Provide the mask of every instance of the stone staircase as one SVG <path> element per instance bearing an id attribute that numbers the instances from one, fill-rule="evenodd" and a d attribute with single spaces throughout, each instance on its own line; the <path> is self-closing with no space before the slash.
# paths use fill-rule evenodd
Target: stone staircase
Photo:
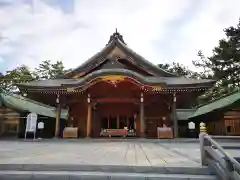
<path id="1" fill-rule="evenodd" d="M 22 179 L 26 180 L 31 179 L 37 179 L 42 180 L 49 179 L 64 180 L 85 179 L 89 179 L 93 180 L 97 179 L 104 180 L 118 180 L 122 179 L 127 180 L 176 180 L 217 180 L 218 178 L 206 167 L 166 167 L 144 166 L 122 166 L 100 165 L 50 165 L 30 164 L 26 164 L 22 165 L 18 164 L 7 165 L 1 164 L 0 167 L 0 180 L 9 180 Z"/>

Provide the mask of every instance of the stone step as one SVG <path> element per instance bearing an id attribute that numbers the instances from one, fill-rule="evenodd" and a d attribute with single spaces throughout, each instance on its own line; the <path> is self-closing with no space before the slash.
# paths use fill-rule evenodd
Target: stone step
<path id="1" fill-rule="evenodd" d="M 87 171 L 108 172 L 117 172 L 122 173 L 120 172 L 129 173 L 147 173 L 168 174 L 181 174 L 200 175 L 212 175 L 213 173 L 206 167 L 169 167 L 163 166 L 165 167 L 159 166 L 161 167 L 155 166 L 134 166 L 102 165 L 91 165 L 71 164 L 0 164 L 0 171 L 82 171 L 86 172 Z"/>
<path id="2" fill-rule="evenodd" d="M 32 180 L 36 179 L 43 180 L 47 179 L 68 180 L 80 179 L 103 180 L 137 180 L 191 180 L 217 180 L 217 178 L 213 175 L 200 175 L 178 174 L 166 174 L 144 173 L 137 173 L 111 172 L 89 171 L 0 171 L 0 179 L 3 180 L 18 180 L 22 179 L 27 180 L 33 179 Z"/>

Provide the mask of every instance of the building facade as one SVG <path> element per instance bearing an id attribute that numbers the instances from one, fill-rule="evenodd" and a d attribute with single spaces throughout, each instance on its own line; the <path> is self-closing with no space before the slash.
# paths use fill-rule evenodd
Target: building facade
<path id="1" fill-rule="evenodd" d="M 117 32 L 110 36 L 110 39 L 104 48 L 81 65 L 58 79 L 35 81 L 28 83 L 19 84 L 19 88 L 22 93 L 26 93 L 29 98 L 57 107 L 56 126 L 55 136 L 59 135 L 59 115 L 62 108 L 68 108 L 68 114 L 67 127 L 77 127 L 79 132 L 79 137 L 99 137 L 110 132 L 114 135 L 118 135 L 127 131 L 127 136 L 146 137 L 154 138 L 157 137 L 157 127 L 167 127 L 171 128 L 175 137 L 178 137 L 178 123 L 176 117 L 176 108 L 188 103 L 214 84 L 214 80 L 204 80 L 190 79 L 183 77 L 179 77 L 164 70 L 154 65 L 132 50 L 127 45 L 124 41 L 122 35 Z"/>
<path id="2" fill-rule="evenodd" d="M 198 107 L 193 115 L 189 117 L 189 121 L 193 121 L 198 124 L 202 122 L 206 124 L 207 128 L 207 132 L 211 135 L 240 135 L 240 92 L 236 90 L 236 92 L 231 93 L 214 100 L 202 106 Z"/>
<path id="3" fill-rule="evenodd" d="M 47 105 L 19 95 L 7 92 L 0 92 L 0 137 L 18 137 L 23 138 L 25 134 L 26 124 L 27 115 L 30 113 L 36 113 L 38 118 L 37 119 L 38 122 L 43 122 L 46 128 L 44 128 L 43 133 L 44 137 L 49 138 L 54 136 L 55 130 L 56 108 L 52 106 Z M 62 109 L 60 117 L 60 129 L 62 128 L 67 119 L 67 115 L 68 113 L 66 109 Z M 36 129 L 36 133 L 38 136 L 38 129 Z M 34 134 L 28 134 L 30 137 Z"/>

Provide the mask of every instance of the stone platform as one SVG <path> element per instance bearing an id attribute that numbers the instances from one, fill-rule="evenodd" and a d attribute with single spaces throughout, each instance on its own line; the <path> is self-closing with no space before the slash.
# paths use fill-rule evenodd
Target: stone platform
<path id="1" fill-rule="evenodd" d="M 81 140 L 43 140 L 39 141 L 25 140 L 12 141 L 0 140 L 0 164 L 69 164 L 100 165 L 148 166 L 178 166 L 200 167 L 200 153 L 197 152 L 198 144 L 190 149 L 186 148 L 187 155 L 170 148 L 166 146 L 167 142 L 163 145 L 159 142 L 155 140 L 138 140 L 140 139 L 128 140 L 95 139 Z M 174 143 L 176 148 L 179 143 Z"/>

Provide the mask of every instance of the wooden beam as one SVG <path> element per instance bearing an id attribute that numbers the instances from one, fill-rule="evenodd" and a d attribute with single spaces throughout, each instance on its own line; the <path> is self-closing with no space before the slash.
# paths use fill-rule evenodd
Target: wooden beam
<path id="1" fill-rule="evenodd" d="M 138 104 L 139 102 L 140 101 L 135 98 L 131 98 L 117 97 L 107 97 L 103 98 L 93 99 L 94 102 L 102 103 L 100 102 L 109 103 L 117 102 L 120 103 L 133 103 Z"/>

